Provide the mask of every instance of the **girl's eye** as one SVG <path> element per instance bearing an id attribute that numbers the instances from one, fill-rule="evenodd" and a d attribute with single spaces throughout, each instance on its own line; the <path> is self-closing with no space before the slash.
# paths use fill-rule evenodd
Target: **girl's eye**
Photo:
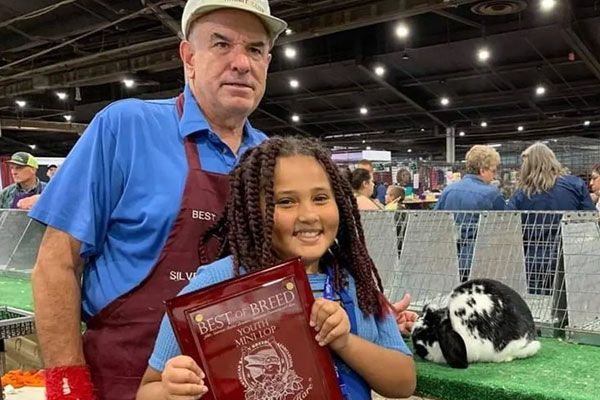
<path id="1" fill-rule="evenodd" d="M 282 198 L 284 199 L 279 199 L 276 203 L 277 205 L 286 206 L 292 205 L 293 203 L 292 199 L 286 198 Z"/>
<path id="2" fill-rule="evenodd" d="M 320 196 L 316 196 L 314 200 L 318 203 L 322 203 L 327 201 L 329 200 L 329 196 L 325 195 L 318 195 Z"/>

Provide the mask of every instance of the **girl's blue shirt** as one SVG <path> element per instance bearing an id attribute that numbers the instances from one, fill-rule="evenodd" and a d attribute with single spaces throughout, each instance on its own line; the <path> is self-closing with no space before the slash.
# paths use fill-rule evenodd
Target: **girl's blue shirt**
<path id="1" fill-rule="evenodd" d="M 408 355 L 412 354 L 406 345 L 399 331 L 394 318 L 392 314 L 387 314 L 384 318 L 380 319 L 373 315 L 365 316 L 359 308 L 355 307 L 358 330 L 358 336 L 386 348 L 396 350 Z M 212 285 L 233 277 L 233 262 L 232 257 L 226 257 L 210 264 L 199 268 L 196 275 L 179 294 L 183 294 Z M 181 353 L 168 318 L 164 316 L 162 321 L 154 349 L 149 361 L 149 366 L 158 371 L 163 371 L 167 361 Z M 322 297 L 326 274 L 309 274 L 309 282 L 315 298 Z M 348 291 L 356 306 L 358 304 L 355 281 L 350 275 Z"/>

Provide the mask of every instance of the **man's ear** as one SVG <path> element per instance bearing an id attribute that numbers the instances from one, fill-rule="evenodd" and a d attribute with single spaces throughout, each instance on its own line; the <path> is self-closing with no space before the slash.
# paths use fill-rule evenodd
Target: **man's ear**
<path id="1" fill-rule="evenodd" d="M 185 69 L 185 74 L 187 79 L 194 78 L 194 60 L 195 52 L 193 46 L 190 42 L 186 40 L 182 40 L 179 47 L 180 57 L 183 63 L 184 71 Z"/>

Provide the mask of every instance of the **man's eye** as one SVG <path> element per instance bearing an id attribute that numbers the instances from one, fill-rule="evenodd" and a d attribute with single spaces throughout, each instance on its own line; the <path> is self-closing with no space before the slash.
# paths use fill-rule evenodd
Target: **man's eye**
<path id="1" fill-rule="evenodd" d="M 225 42 L 216 42 L 214 46 L 220 49 L 225 49 L 229 48 L 229 44 Z"/>
<path id="2" fill-rule="evenodd" d="M 261 55 L 263 54 L 263 50 L 261 48 L 255 47 L 251 47 L 250 50 L 251 53 L 257 55 Z"/>

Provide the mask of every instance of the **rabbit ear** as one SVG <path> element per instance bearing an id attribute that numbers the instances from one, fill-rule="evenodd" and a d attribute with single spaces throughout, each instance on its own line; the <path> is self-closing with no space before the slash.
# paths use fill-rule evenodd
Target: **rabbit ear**
<path id="1" fill-rule="evenodd" d="M 448 364 L 453 368 L 467 368 L 468 366 L 466 346 L 462 338 L 452 327 L 449 319 L 442 321 L 438 337 L 441 351 Z"/>

